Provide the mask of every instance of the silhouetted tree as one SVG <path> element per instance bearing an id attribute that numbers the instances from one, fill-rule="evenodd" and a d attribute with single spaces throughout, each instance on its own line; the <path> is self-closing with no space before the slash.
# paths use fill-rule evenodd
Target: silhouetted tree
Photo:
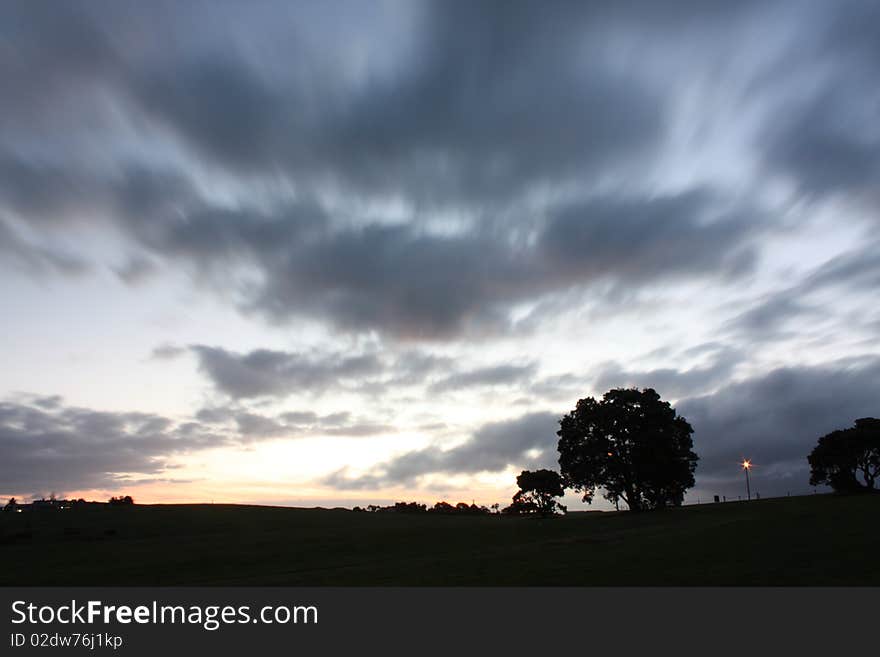
<path id="1" fill-rule="evenodd" d="M 124 496 L 116 497 L 111 497 L 109 501 L 109 505 L 133 505 L 134 501 L 132 497 L 128 495 Z"/>
<path id="2" fill-rule="evenodd" d="M 514 498 L 511 504 L 501 510 L 501 513 L 507 515 L 529 515 L 538 513 L 537 505 L 532 501 L 517 498 L 518 493 Z"/>
<path id="3" fill-rule="evenodd" d="M 398 502 L 392 507 L 386 507 L 386 510 L 401 513 L 423 513 L 427 511 L 427 505 L 415 502 Z"/>
<path id="4" fill-rule="evenodd" d="M 538 513 L 544 516 L 554 515 L 558 512 L 564 513 L 566 508 L 553 498 L 564 496 L 563 478 L 555 471 L 544 469 L 534 471 L 523 471 L 516 480 L 520 490 L 514 495 L 512 504 L 506 508 L 504 512 L 520 515 L 534 513 Z"/>
<path id="5" fill-rule="evenodd" d="M 605 393 L 600 401 L 590 397 L 578 401 L 575 409 L 560 420 L 558 451 L 561 470 L 566 486 L 583 493 L 584 502 L 591 503 L 597 489 L 605 489 L 605 498 L 614 503 L 621 499 L 634 511 L 682 504 L 685 490 L 694 485 L 694 473 L 698 457 L 692 450 L 692 427 L 652 389 L 613 389 Z"/>
<path id="6" fill-rule="evenodd" d="M 453 505 L 445 501 L 439 501 L 429 510 L 433 513 L 448 515 L 480 515 L 489 513 L 489 509 L 484 506 L 479 506 L 474 503 L 468 504 L 464 502 L 460 502 L 453 506 Z"/>
<path id="7" fill-rule="evenodd" d="M 17 511 L 18 503 L 15 497 L 12 497 L 4 507 L 4 511 Z"/>
<path id="8" fill-rule="evenodd" d="M 880 476 L 880 420 L 873 418 L 856 419 L 854 426 L 847 429 L 834 431 L 820 438 L 808 458 L 811 469 L 810 485 L 827 484 L 838 492 L 874 491 L 876 479 Z"/>

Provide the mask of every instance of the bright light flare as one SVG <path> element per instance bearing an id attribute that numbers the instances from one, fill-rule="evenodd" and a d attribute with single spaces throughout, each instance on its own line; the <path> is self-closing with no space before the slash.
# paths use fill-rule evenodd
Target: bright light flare
<path id="1" fill-rule="evenodd" d="M 752 463 L 747 459 L 744 459 L 741 464 L 741 465 L 744 470 L 748 470 L 752 467 Z"/>

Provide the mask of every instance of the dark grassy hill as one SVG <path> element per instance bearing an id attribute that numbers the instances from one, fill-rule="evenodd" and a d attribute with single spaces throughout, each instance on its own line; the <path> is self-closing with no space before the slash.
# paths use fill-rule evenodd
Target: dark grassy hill
<path id="1" fill-rule="evenodd" d="M 98 506 L 67 510 L 0 515 L 0 585 L 638 585 L 880 585 L 880 495 L 845 497 L 819 495 L 688 507 L 655 513 L 588 513 L 553 519 L 355 513 L 351 511 L 222 505 Z"/>

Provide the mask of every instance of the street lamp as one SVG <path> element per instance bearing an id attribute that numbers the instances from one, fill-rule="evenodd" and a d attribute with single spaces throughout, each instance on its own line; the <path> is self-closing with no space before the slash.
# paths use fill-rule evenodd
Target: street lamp
<path id="1" fill-rule="evenodd" d="M 749 472 L 752 466 L 751 462 L 747 459 L 744 459 L 741 464 L 742 467 L 746 474 L 747 491 L 747 495 L 749 502 L 751 498 L 750 495 L 750 485 Z"/>

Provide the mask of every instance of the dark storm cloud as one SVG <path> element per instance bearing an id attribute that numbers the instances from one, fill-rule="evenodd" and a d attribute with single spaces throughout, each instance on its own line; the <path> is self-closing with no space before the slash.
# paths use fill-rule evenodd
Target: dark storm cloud
<path id="1" fill-rule="evenodd" d="M 769 156 L 771 163 L 794 177 L 801 187 L 801 191 L 811 195 L 818 195 L 835 192 L 840 193 L 862 190 L 874 186 L 880 175 L 880 137 L 858 117 L 844 118 L 861 91 L 860 87 L 855 89 L 828 89 L 828 96 L 816 99 L 813 104 L 798 108 L 799 113 L 789 120 L 775 137 Z M 880 83 L 880 65 L 872 83 Z"/>
<path id="2" fill-rule="evenodd" d="M 514 385 L 528 381 L 536 373 L 536 363 L 511 364 L 505 363 L 476 368 L 464 368 L 454 359 L 411 350 L 390 355 L 374 349 L 350 354 L 342 352 L 316 352 L 308 353 L 261 350 L 242 353 L 201 345 L 193 345 L 188 348 L 198 359 L 199 367 L 216 389 L 237 400 L 264 397 L 286 397 L 292 394 L 306 392 L 311 395 L 348 390 L 361 393 L 374 394 L 415 386 L 425 386 L 432 394 L 483 386 Z M 225 421 L 231 418 L 222 407 L 202 409 L 199 419 L 206 421 Z M 152 351 L 155 358 L 170 358 L 177 356 L 186 350 L 172 345 L 161 345 Z M 284 417 L 285 421 L 295 424 L 312 423 L 318 419 L 317 415 L 297 412 Z M 341 425 L 347 423 L 346 413 L 320 418 L 325 427 L 335 417 Z"/>
<path id="3" fill-rule="evenodd" d="M 0 199 L 4 207 L 36 221 L 45 221 L 60 220 L 68 211 L 88 204 L 94 192 L 101 192 L 102 181 L 98 181 L 78 171 L 60 165 L 32 162 L 3 153 L 0 157 Z"/>
<path id="4" fill-rule="evenodd" d="M 148 114 L 159 119 L 190 141 L 209 158 L 248 167 L 267 167 L 279 162 L 284 146 L 293 151 L 299 145 L 295 138 L 303 132 L 290 118 L 301 114 L 303 105 L 295 89 L 289 89 L 286 96 L 261 82 L 259 74 L 235 59 L 215 53 L 200 60 L 185 62 L 175 71 L 164 69 L 145 73 L 134 92 Z"/>
<path id="5" fill-rule="evenodd" d="M 672 196 L 647 199 L 611 199 L 572 205 L 553 215 L 539 239 L 542 258 L 549 268 L 557 267 L 562 275 L 568 273 L 576 280 L 589 280 L 605 276 L 626 282 L 639 282 L 677 274 L 702 274 L 734 275 L 750 268 L 753 254 L 745 245 L 748 232 L 755 230 L 761 216 L 749 214 L 742 208 L 725 208 L 722 200 L 706 189 L 699 189 Z"/>
<path id="6" fill-rule="evenodd" d="M 813 47 L 797 49 L 785 62 L 789 78 L 803 77 L 811 82 L 794 87 L 774 110 L 784 120 L 767 121 L 761 132 L 761 146 L 770 167 L 787 174 L 797 183 L 802 193 L 813 197 L 833 193 L 871 192 L 880 174 L 880 133 L 877 129 L 877 89 L 880 84 L 880 49 L 874 28 L 880 20 L 880 6 L 871 0 L 855 0 L 818 7 L 818 15 L 804 23 L 806 30 L 800 43 L 809 42 Z"/>
<path id="7" fill-rule="evenodd" d="M 176 23 L 199 24 L 199 18 L 227 21 L 232 31 L 252 40 L 258 32 L 278 33 L 278 15 L 256 9 L 249 13 L 232 5 L 178 7 L 161 5 L 146 9 L 130 2 L 100 8 L 84 4 L 51 11 L 25 3 L 6 3 L 4 11 L 15 54 L 0 71 L 6 88 L 19 90 L 15 107 L 26 122 L 31 108 L 50 95 L 72 107 L 85 104 L 77 91 L 97 88 L 110 93 L 131 112 L 179 137 L 207 160 L 238 171 L 284 171 L 301 179 L 329 179 L 367 193 L 402 189 L 414 198 L 455 203 L 464 198 L 507 198 L 523 185 L 590 172 L 644 151 L 660 135 L 662 102 L 626 69 L 608 70 L 608 55 L 593 45 L 600 30 L 589 10 L 569 4 L 540 5 L 536 3 L 460 5 L 440 2 L 421 5 L 410 28 L 420 36 L 408 49 L 400 45 L 402 61 L 391 74 L 374 73 L 365 84 L 341 80 L 339 66 L 325 51 L 307 47 L 298 32 L 314 29 L 314 6 L 293 17 L 283 51 L 274 54 L 294 62 L 286 75 L 267 75 L 263 62 L 248 60 L 240 49 L 216 38 L 207 24 L 187 42 L 175 42 Z M 164 23 L 169 29 L 161 48 L 139 38 L 133 47 L 124 37 L 158 33 Z M 337 20 L 344 22 L 356 12 L 340 6 Z M 380 34 L 390 46 L 407 34 Z"/>
<path id="8" fill-rule="evenodd" d="M 235 415 L 235 420 L 239 433 L 246 438 L 261 438 L 276 437 L 284 435 L 286 430 L 285 425 L 272 418 L 267 417 L 253 413 L 246 412 L 242 412 Z"/>
<path id="9" fill-rule="evenodd" d="M 778 368 L 765 375 L 728 385 L 710 395 L 689 398 L 678 403 L 677 409 L 694 427 L 695 450 L 700 457 L 697 473 L 697 487 L 724 486 L 738 490 L 742 474 L 737 465 L 745 457 L 752 459 L 757 466 L 753 473 L 765 493 L 781 494 L 806 490 L 809 478 L 806 458 L 821 436 L 835 429 L 849 427 L 856 418 L 880 415 L 880 359 L 870 355 L 860 359 L 851 359 L 822 365 Z"/>
<path id="10" fill-rule="evenodd" d="M 7 492 L 39 490 L 43 491 L 116 486 L 120 476 L 126 473 L 152 474 L 161 472 L 168 466 L 170 458 L 175 455 L 228 444 L 229 438 L 199 428 L 177 425 L 167 418 L 146 413 L 115 413 L 63 406 L 57 398 L 50 403 L 0 402 L 0 449 L 4 455 L 0 463 L 0 481 Z"/>
<path id="11" fill-rule="evenodd" d="M 413 483 L 420 476 L 434 473 L 457 474 L 474 474 L 482 472 L 500 472 L 509 466 L 522 467 L 553 467 L 557 457 L 555 450 L 557 439 L 555 432 L 558 428 L 558 417 L 549 413 L 531 413 L 513 420 L 488 423 L 477 430 L 461 445 L 448 449 L 429 447 L 404 453 L 376 467 L 373 471 L 359 477 L 349 477 L 345 469 L 333 473 L 324 479 L 324 484 L 341 489 L 366 489 Z M 537 454 L 530 454 L 534 450 Z"/>
<path id="12" fill-rule="evenodd" d="M 246 305 L 281 322 L 308 311 L 349 330 L 379 330 L 399 337 L 437 339 L 454 337 L 471 328 L 475 333 L 506 329 L 506 310 L 511 304 L 574 287 L 609 281 L 621 285 L 639 286 L 677 277 L 702 276 L 729 278 L 750 270 L 754 256 L 755 223 L 758 216 L 727 207 L 707 189 L 664 198 L 634 199 L 605 198 L 570 204 L 552 213 L 533 241 L 523 242 L 511 234 L 478 231 L 453 236 L 430 234 L 411 225 L 379 226 L 336 231 L 303 239 L 277 254 L 278 242 L 258 253 L 256 264 L 265 270 L 264 283 Z"/>
<path id="13" fill-rule="evenodd" d="M 94 12 L 97 5 L 15 1 L 4 3 L 0 12 L 4 55 L 0 60 L 0 76 L 5 88 L 15 92 L 4 94 L 3 103 L 8 112 L 0 113 L 0 126 L 6 127 L 14 120 L 29 125 L 31 120 L 40 118 L 59 109 L 56 104 L 44 102 L 49 98 L 75 98 L 77 93 L 85 90 L 94 91 L 92 85 L 104 80 L 114 80 L 119 63 L 119 54 Z"/>
<path id="14" fill-rule="evenodd" d="M 189 348 L 197 356 L 200 368 L 218 389 L 234 398 L 243 398 L 269 396 L 284 396 L 297 392 L 317 393 L 325 389 L 341 386 L 353 380 L 368 378 L 382 372 L 382 364 L 374 354 L 356 355 L 332 354 L 328 356 L 303 354 L 262 349 L 240 354 L 217 347 L 195 345 Z"/>
<path id="15" fill-rule="evenodd" d="M 531 286 L 528 260 L 517 258 L 517 249 L 481 235 L 441 236 L 426 234 L 410 225 L 376 226 L 326 235 L 321 239 L 286 254 L 283 260 L 269 262 L 265 285 L 252 301 L 253 308 L 277 320 L 286 321 L 296 312 L 306 310 L 326 318 L 344 329 L 359 330 L 375 329 L 403 337 L 418 338 L 450 337 L 473 325 L 478 327 L 500 323 L 495 304 L 521 297 Z"/>
<path id="16" fill-rule="evenodd" d="M 39 397 L 25 395 L 13 400 L 0 401 L 0 451 L 4 456 L 0 463 L 0 491 L 16 495 L 24 491 L 67 491 L 86 488 L 117 488 L 132 481 L 132 475 L 144 475 L 146 481 L 172 467 L 174 457 L 217 447 L 235 448 L 261 440 L 302 438 L 316 436 L 360 437 L 396 433 L 398 428 L 368 418 L 341 413 L 320 416 L 312 412 L 289 412 L 274 416 L 262 415 L 238 406 L 220 406 L 203 409 L 196 414 L 195 421 L 181 422 L 155 414 L 135 412 L 106 412 L 67 406 L 59 396 Z"/>
<path id="17" fill-rule="evenodd" d="M 57 40 L 37 38 L 54 33 L 45 12 L 17 3 L 4 8 L 21 57 L 3 69 L 7 88 L 25 87 L 27 61 L 42 104 L 73 108 L 94 101 L 79 90 L 97 87 L 141 130 L 169 150 L 168 138 L 192 150 L 205 166 L 241 181 L 281 180 L 298 187 L 297 202 L 218 205 L 203 198 L 190 176 L 146 152 L 117 163 L 111 174 L 66 147 L 41 158 L 20 156 L 13 132 L 0 141 L 0 161 L 9 172 L 0 185 L 1 201 L 22 218 L 62 221 L 73 206 L 112 220 L 147 254 L 134 253 L 114 269 L 125 282 L 138 282 L 162 259 L 194 265 L 215 288 L 241 308 L 283 323 L 303 314 L 320 317 L 345 330 L 374 330 L 400 337 L 448 339 L 470 329 L 479 334 L 505 330 L 510 305 L 607 279 L 632 288 L 675 276 L 737 275 L 751 265 L 754 218 L 707 189 L 657 196 L 638 191 L 551 204 L 525 212 L 517 202 L 535 189 L 578 183 L 653 159 L 663 134 L 670 99 L 635 66 L 623 66 L 611 43 L 619 31 L 681 30 L 674 16 L 687 16 L 703 27 L 729 19 L 729 9 L 680 3 L 654 13 L 649 2 L 636 11 L 609 4 L 441 3 L 421 5 L 409 30 L 388 31 L 388 43 L 400 49 L 400 64 L 354 83 L 340 74 L 340 64 L 299 37 L 309 20 L 296 23 L 282 53 L 297 64 L 284 73 L 244 48 L 220 46 L 207 22 L 185 41 L 139 40 L 124 49 L 125 35 L 162 34 L 157 26 L 199 25 L 200 6 L 144 9 L 133 4 L 100 13 L 91 6 L 63 10 L 74 15 Z M 421 209 L 404 223 L 338 216 L 311 199 L 327 183 L 346 197 L 380 200 L 397 197 L 422 209 L 441 205 L 467 209 L 468 227 L 452 234 L 428 230 Z M 234 5 L 221 5 L 215 19 L 246 40 L 270 12 L 254 11 L 238 16 Z M 30 125 L 27 101 L 18 99 L 5 120 Z M 657 14 L 655 29 L 638 20 L 640 10 Z M 239 267 L 257 276 L 241 285 Z M 84 143 L 94 142 L 82 126 Z M 263 27 L 278 30 L 271 19 Z"/>
<path id="18" fill-rule="evenodd" d="M 413 28 L 422 36 L 393 76 L 379 76 L 355 89 L 334 90 L 320 61 L 312 61 L 308 76 L 277 87 L 244 62 L 214 53 L 169 67 L 141 72 L 130 90 L 149 116 L 175 131 L 208 158 L 240 170 L 265 170 L 280 166 L 298 176 L 328 178 L 361 192 L 400 191 L 414 198 L 445 203 L 484 198 L 505 199 L 519 186 L 590 171 L 644 150 L 659 136 L 661 117 L 659 100 L 633 77 L 604 67 L 598 52 L 589 52 L 589 14 L 573 5 L 497 4 L 452 4 L 428 3 Z M 289 56 L 314 58 L 314 53 L 303 52 L 294 37 Z"/>

